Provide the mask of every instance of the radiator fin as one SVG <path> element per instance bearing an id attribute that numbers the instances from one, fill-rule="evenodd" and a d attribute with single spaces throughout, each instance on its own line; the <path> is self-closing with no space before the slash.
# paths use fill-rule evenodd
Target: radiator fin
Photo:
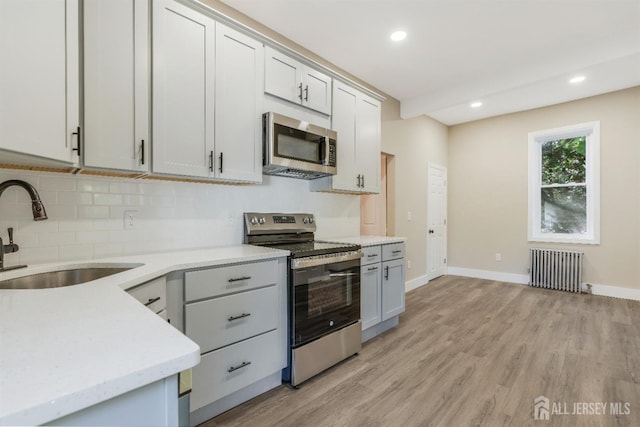
<path id="1" fill-rule="evenodd" d="M 530 286 L 572 292 L 581 292 L 583 252 L 573 251 L 552 249 L 530 248 Z"/>

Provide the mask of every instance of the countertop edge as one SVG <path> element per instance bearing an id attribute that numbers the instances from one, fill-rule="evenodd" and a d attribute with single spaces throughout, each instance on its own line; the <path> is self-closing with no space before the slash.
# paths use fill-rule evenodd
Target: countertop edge
<path id="1" fill-rule="evenodd" d="M 289 251 L 244 245 L 234 245 L 199 249 L 115 257 L 34 265 L 24 269 L 2 273 L 2 280 L 49 271 L 57 271 L 95 264 L 110 264 L 115 265 L 138 264 L 142 265 L 118 274 L 77 285 L 79 289 L 86 286 L 117 287 L 123 292 L 161 276 L 184 270 L 216 267 L 231 264 L 256 262 L 289 256 Z M 165 378 L 197 365 L 200 359 L 200 347 L 176 329 L 172 330 L 181 337 L 173 335 L 173 339 L 184 340 L 177 355 L 170 360 L 163 360 L 142 369 L 94 383 L 81 390 L 77 390 L 67 395 L 48 396 L 33 399 L 33 405 L 26 404 L 15 412 L 0 407 L 0 425 L 21 424 L 44 424 Z M 4 295 L 10 298 L 28 298 L 26 292 L 39 292 L 35 290 L 0 290 L 0 296 Z M 142 305 L 129 308 L 138 312 L 151 313 Z M 171 332 L 163 332 L 169 339 Z"/>

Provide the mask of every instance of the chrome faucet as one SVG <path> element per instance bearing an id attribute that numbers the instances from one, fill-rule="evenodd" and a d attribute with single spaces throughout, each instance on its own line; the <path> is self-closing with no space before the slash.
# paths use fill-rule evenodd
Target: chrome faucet
<path id="1" fill-rule="evenodd" d="M 0 197 L 7 188 L 14 186 L 19 186 L 26 190 L 31 198 L 33 219 L 36 221 L 44 220 L 48 219 L 44 206 L 37 191 L 33 185 L 21 180 L 8 180 L 0 183 Z M 8 228 L 9 240 L 9 244 L 6 246 L 0 236 L 0 272 L 19 268 L 26 267 L 26 265 L 15 266 L 4 268 L 4 255 L 7 253 L 14 253 L 18 251 L 19 247 L 13 240 L 13 228 Z"/>

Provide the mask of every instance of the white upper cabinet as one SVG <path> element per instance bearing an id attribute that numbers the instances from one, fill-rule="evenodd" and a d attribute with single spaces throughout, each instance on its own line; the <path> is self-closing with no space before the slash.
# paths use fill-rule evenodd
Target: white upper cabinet
<path id="1" fill-rule="evenodd" d="M 87 167 L 145 172 L 149 170 L 149 57 L 149 0 L 84 0 L 84 127 L 83 164 Z"/>
<path id="2" fill-rule="evenodd" d="M 262 115 L 264 95 L 264 48 L 262 43 L 217 22 L 216 35 L 216 69 L 215 82 L 216 86 L 215 113 L 215 147 L 216 157 L 215 176 L 221 179 L 251 182 L 262 182 Z"/>
<path id="3" fill-rule="evenodd" d="M 334 81 L 333 94 L 332 129 L 337 132 L 337 175 L 318 179 L 311 181 L 310 186 L 311 190 L 359 193 L 378 193 L 380 189 L 381 119 L 381 109 L 379 101 L 350 86 L 338 81 Z"/>
<path id="4" fill-rule="evenodd" d="M 79 133 L 79 9 L 77 0 L 1 0 L 0 5 L 0 149 L 39 157 L 69 164 L 78 164 Z"/>
<path id="5" fill-rule="evenodd" d="M 155 0 L 153 4 L 153 111 L 153 156 L 152 171 L 160 173 L 198 177 L 213 177 L 214 166 L 215 44 L 215 22 L 209 17 L 173 0 Z"/>
<path id="6" fill-rule="evenodd" d="M 332 78 L 270 47 L 265 47 L 265 92 L 278 97 L 331 116 Z"/>
<path id="7" fill-rule="evenodd" d="M 153 160 L 152 170 L 156 173 L 246 182 L 262 182 L 261 162 L 262 132 L 261 118 L 264 95 L 264 48 L 261 43 L 214 20 L 210 17 L 173 0 L 161 0 L 153 3 L 153 71 L 154 75 Z"/>

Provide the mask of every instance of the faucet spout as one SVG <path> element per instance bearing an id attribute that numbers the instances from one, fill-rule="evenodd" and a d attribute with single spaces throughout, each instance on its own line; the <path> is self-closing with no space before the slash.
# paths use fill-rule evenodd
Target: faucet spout
<path id="1" fill-rule="evenodd" d="M 0 197 L 7 188 L 14 186 L 18 186 L 23 188 L 28 193 L 31 198 L 32 204 L 32 212 L 34 221 L 46 220 L 48 217 L 46 211 L 38 193 L 34 186 L 24 181 L 20 180 L 8 180 L 0 183 Z"/>

